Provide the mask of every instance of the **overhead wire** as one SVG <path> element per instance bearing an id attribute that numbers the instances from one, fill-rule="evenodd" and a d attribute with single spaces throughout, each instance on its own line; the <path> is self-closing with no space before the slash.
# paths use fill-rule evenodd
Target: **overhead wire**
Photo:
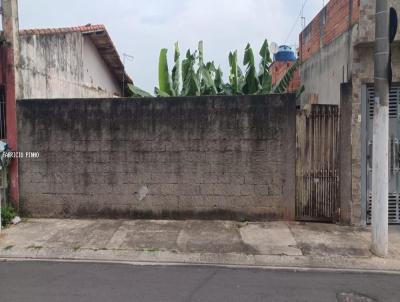
<path id="1" fill-rule="evenodd" d="M 293 24 L 289 33 L 286 38 L 285 43 L 285 45 L 291 36 L 299 20 L 299 19 L 303 17 L 304 8 L 308 1 L 309 0 L 304 0 L 299 14 L 297 18 L 295 20 L 294 24 Z"/>

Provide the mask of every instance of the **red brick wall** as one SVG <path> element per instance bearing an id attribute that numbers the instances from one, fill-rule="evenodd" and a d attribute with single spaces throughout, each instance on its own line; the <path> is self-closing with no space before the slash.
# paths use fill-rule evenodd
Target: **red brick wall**
<path id="1" fill-rule="evenodd" d="M 325 45 L 329 44 L 336 38 L 340 35 L 345 32 L 349 29 L 349 0 L 331 0 L 327 6 L 327 20 L 325 26 L 322 26 L 321 30 L 323 33 L 323 44 Z"/>
<path id="2" fill-rule="evenodd" d="M 321 31 L 320 33 L 321 11 L 305 29 L 300 35 L 300 48 L 299 46 L 300 56 L 301 60 L 304 61 L 311 57 L 314 54 L 319 51 L 320 47 L 320 43 Z"/>
<path id="3" fill-rule="evenodd" d="M 293 62 L 288 61 L 290 62 L 273 62 L 270 67 L 270 71 L 272 78 L 272 85 L 275 86 L 282 78 L 289 67 L 295 63 Z M 300 84 L 300 71 L 298 68 L 296 72 L 293 79 L 290 83 L 288 87 L 288 92 L 294 92 L 299 88 Z"/>
<path id="4" fill-rule="evenodd" d="M 330 0 L 328 4 L 317 15 L 299 36 L 300 44 L 300 57 L 302 61 L 305 61 L 311 57 L 316 53 L 324 46 L 329 44 L 338 37 L 345 32 L 355 23 L 359 21 L 359 16 L 360 0 Z M 351 6 L 351 13 L 350 10 L 350 4 Z"/>

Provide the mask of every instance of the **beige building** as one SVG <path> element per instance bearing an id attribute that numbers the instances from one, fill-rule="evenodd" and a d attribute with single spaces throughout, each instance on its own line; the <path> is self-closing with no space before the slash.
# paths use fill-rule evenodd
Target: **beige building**
<path id="1" fill-rule="evenodd" d="M 19 49 L 17 57 L 17 93 L 17 99 L 54 98 L 88 98 L 122 96 L 123 81 L 131 82 L 130 78 L 125 74 L 123 64 L 115 47 L 104 25 L 89 25 L 85 26 L 53 29 L 32 29 L 19 31 Z"/>

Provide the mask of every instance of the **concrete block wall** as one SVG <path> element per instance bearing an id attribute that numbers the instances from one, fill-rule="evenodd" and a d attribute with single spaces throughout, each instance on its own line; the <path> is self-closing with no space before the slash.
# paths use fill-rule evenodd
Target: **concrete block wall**
<path id="1" fill-rule="evenodd" d="M 300 70 L 301 74 L 301 84 L 305 86 L 305 90 L 301 97 L 301 105 L 316 103 L 321 104 L 327 104 L 340 105 L 340 84 L 348 82 L 351 79 L 353 50 L 352 45 L 352 35 L 346 33 L 337 38 L 330 44 L 326 46 L 319 52 L 315 54 L 306 61 L 302 63 Z"/>
<path id="2" fill-rule="evenodd" d="M 295 98 L 291 95 L 271 95 L 263 96 L 137 99 L 23 100 L 17 102 L 18 110 L 19 152 L 40 152 L 40 158 L 20 158 L 20 184 L 21 206 L 26 215 L 37 217 L 92 217 L 101 216 L 112 217 L 181 218 L 192 217 L 203 218 L 256 219 L 294 219 L 295 187 Z"/>

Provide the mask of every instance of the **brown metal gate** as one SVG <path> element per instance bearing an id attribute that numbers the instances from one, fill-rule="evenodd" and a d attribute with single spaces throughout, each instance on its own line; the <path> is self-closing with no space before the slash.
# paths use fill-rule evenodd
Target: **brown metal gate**
<path id="1" fill-rule="evenodd" d="M 339 156 L 338 152 L 339 134 L 339 108 L 335 105 L 312 105 L 309 110 L 298 111 L 297 116 L 296 144 L 297 146 L 296 169 L 296 219 L 308 221 L 335 222 L 338 218 L 339 192 Z"/>

